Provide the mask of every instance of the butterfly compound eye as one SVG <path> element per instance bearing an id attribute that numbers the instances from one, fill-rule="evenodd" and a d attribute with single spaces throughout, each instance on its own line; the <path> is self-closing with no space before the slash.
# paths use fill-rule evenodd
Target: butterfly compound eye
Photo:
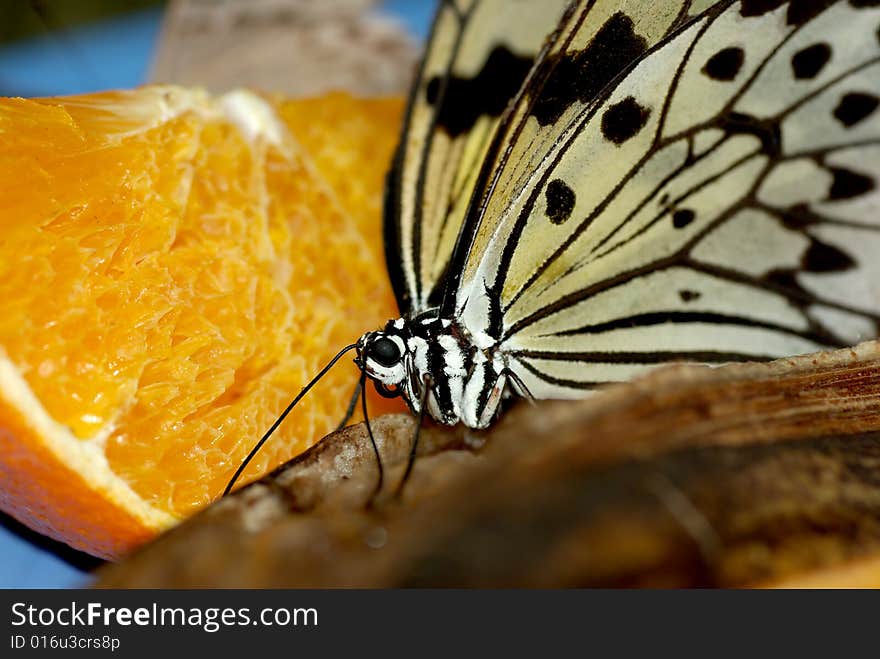
<path id="1" fill-rule="evenodd" d="M 401 358 L 401 352 L 396 342 L 389 338 L 385 337 L 380 337 L 371 343 L 369 347 L 368 356 L 382 366 L 391 367 L 398 363 Z"/>

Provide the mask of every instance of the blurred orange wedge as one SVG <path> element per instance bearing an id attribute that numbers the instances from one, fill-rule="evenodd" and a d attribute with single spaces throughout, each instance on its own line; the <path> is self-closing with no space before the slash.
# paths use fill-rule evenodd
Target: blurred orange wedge
<path id="1" fill-rule="evenodd" d="M 243 457 L 291 398 L 338 349 L 397 314 L 382 258 L 380 211 L 384 170 L 396 140 L 400 100 L 359 100 L 342 95 L 288 102 L 238 91 L 216 99 L 200 91 L 169 87 L 150 87 L 132 91 L 53 99 L 0 99 L 0 507 L 30 527 L 100 557 L 116 558 L 216 498 Z M 357 378 L 356 367 L 347 359 L 333 370 L 276 433 L 244 474 L 241 484 L 298 454 L 340 422 Z"/>

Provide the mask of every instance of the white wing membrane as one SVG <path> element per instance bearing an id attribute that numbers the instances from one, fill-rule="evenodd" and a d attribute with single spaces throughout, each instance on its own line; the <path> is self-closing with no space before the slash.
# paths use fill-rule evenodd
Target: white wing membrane
<path id="1" fill-rule="evenodd" d="M 769 358 L 853 343 L 877 335 L 880 306 L 880 177 L 880 8 L 856 0 L 833 2 L 718 2 L 676 14 L 680 29 L 640 56 L 594 98 L 572 100 L 551 127 L 535 127 L 534 108 L 548 88 L 537 89 L 513 111 L 520 125 L 507 133 L 513 142 L 499 165 L 476 230 L 457 298 L 457 312 L 472 334 L 490 334 L 510 356 L 511 368 L 536 397 L 576 397 L 597 383 L 623 379 L 654 364 L 682 359 L 709 362 Z"/>
<path id="2" fill-rule="evenodd" d="M 441 2 L 419 76 L 415 84 L 396 162 L 389 180 L 389 206 L 386 210 L 386 237 L 389 270 L 403 314 L 425 310 L 442 279 L 482 163 L 499 118 L 523 82 L 547 34 L 554 28 L 569 0 L 448 0 Z"/>
<path id="3" fill-rule="evenodd" d="M 579 125 L 583 113 L 619 75 L 688 18 L 693 4 L 685 0 L 661 0 L 648 4 L 640 0 L 597 0 L 589 2 L 574 2 L 565 19 L 551 38 L 548 51 L 534 71 L 516 107 L 495 138 L 506 145 L 491 181 L 486 184 L 493 189 L 482 217 L 497 218 L 509 211 L 511 200 L 529 189 L 534 173 L 547 162 L 548 154 Z M 462 237 L 472 242 L 467 246 L 471 254 L 483 254 L 492 238 L 498 223 L 492 221 L 480 223 Z M 464 269 L 465 281 L 473 277 L 479 259 L 471 258 L 457 265 Z"/>

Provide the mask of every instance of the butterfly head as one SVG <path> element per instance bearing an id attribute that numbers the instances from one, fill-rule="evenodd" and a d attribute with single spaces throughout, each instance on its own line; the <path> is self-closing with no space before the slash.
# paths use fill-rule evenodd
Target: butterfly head
<path id="1" fill-rule="evenodd" d="M 409 374 L 408 363 L 412 363 L 403 327 L 397 327 L 394 323 L 390 323 L 382 330 L 365 333 L 358 342 L 356 363 L 366 375 L 373 380 L 379 393 L 391 397 L 401 395 Z"/>

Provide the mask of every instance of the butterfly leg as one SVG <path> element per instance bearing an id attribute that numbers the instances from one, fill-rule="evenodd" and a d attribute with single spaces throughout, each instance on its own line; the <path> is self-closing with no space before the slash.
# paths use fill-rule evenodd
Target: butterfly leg
<path id="1" fill-rule="evenodd" d="M 417 453 L 418 443 L 421 428 L 423 423 L 429 395 L 433 384 L 429 375 L 425 374 L 423 377 L 423 383 L 421 401 L 414 434 L 412 440 L 406 468 L 403 476 L 399 484 L 395 493 L 395 497 L 401 497 L 404 488 L 411 474 Z"/>
<path id="2" fill-rule="evenodd" d="M 516 389 L 516 393 L 522 397 L 527 399 L 531 404 L 535 404 L 536 398 L 518 375 L 514 372 L 509 370 L 505 370 L 505 374 L 509 377 L 512 383 Z"/>
<path id="3" fill-rule="evenodd" d="M 366 392 L 366 372 L 362 371 L 360 382 L 360 390 L 362 407 L 362 411 L 368 434 L 369 439 L 376 458 L 378 474 L 377 482 L 374 490 L 367 502 L 367 508 L 371 507 L 376 497 L 382 489 L 384 481 L 384 469 L 381 457 L 373 433 L 367 409 Z"/>

